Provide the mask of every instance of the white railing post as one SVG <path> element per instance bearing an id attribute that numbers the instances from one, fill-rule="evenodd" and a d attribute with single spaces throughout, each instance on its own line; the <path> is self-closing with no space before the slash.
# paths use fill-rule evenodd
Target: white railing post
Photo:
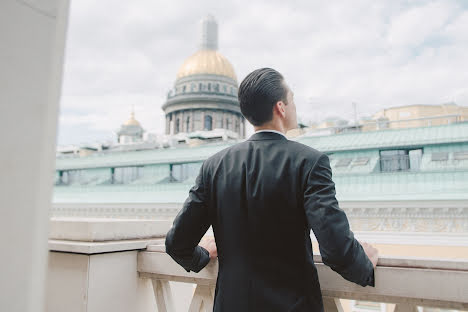
<path id="1" fill-rule="evenodd" d="M 158 312 L 171 312 L 175 311 L 173 302 L 171 289 L 169 281 L 160 280 L 156 279 L 152 279 L 153 289 L 158 310 Z"/>
<path id="2" fill-rule="evenodd" d="M 194 295 L 189 308 L 189 312 L 202 312 L 204 311 L 209 312 L 213 311 L 214 292 L 214 288 L 210 286 L 202 285 L 197 285 Z"/>

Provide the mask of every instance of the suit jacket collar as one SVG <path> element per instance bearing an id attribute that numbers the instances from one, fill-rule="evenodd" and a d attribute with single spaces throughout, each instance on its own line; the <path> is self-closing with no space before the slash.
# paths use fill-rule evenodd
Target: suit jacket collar
<path id="1" fill-rule="evenodd" d="M 263 131 L 265 132 L 261 132 L 255 133 L 249 137 L 248 141 L 271 140 L 288 140 L 286 137 L 280 134 L 273 132 L 267 131 Z"/>

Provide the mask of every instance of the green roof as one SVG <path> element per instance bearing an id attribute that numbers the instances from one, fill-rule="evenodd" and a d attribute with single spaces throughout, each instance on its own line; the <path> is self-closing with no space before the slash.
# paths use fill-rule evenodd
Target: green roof
<path id="1" fill-rule="evenodd" d="M 468 143 L 468 122 L 459 123 L 437 126 L 431 126 L 415 128 L 392 129 L 353 133 L 349 133 L 321 136 L 303 136 L 297 139 L 297 141 L 310 146 L 323 152 L 346 151 L 351 150 L 374 149 L 391 148 L 417 146 L 424 146 L 436 144 L 457 143 Z"/>
<path id="2" fill-rule="evenodd" d="M 358 201 L 419 200 L 468 200 L 468 170 L 452 172 L 441 171 L 425 172 L 406 172 L 359 174 L 332 176 L 336 186 L 336 195 L 338 200 L 351 201 Z M 54 186 L 54 202 L 59 203 L 75 202 L 90 203 L 123 203 L 127 202 L 148 203 L 183 203 L 187 196 L 189 189 L 193 186 L 193 182 L 175 183 L 144 185 L 111 185 L 89 186 Z"/>
<path id="3" fill-rule="evenodd" d="M 104 167 L 155 164 L 180 163 L 202 161 L 221 150 L 232 145 L 228 143 L 215 144 L 215 142 L 195 147 L 185 146 L 168 148 L 151 150 L 133 151 L 120 152 L 98 153 L 83 157 L 60 157 L 56 159 L 56 169 L 58 170 L 91 168 Z"/>
<path id="4" fill-rule="evenodd" d="M 468 143 L 468 122 L 454 124 L 416 128 L 394 129 L 364 132 L 316 136 L 310 136 L 306 135 L 292 139 L 323 152 L 332 152 L 373 149 L 436 145 L 437 144 Z M 139 151 L 97 153 L 84 157 L 57 157 L 56 162 L 56 169 L 58 170 L 139 165 L 202 161 L 219 151 L 235 143 L 209 143 L 204 145 L 193 147 L 186 146 L 162 149 Z"/>

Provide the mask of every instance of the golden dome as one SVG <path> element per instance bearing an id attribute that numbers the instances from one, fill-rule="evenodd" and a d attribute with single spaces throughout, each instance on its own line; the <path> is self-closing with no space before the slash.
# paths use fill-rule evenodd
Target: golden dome
<path id="1" fill-rule="evenodd" d="M 139 126 L 141 127 L 140 123 L 134 118 L 134 113 L 132 110 L 130 118 L 123 124 L 126 126 Z"/>
<path id="2" fill-rule="evenodd" d="M 237 79 L 233 68 L 231 64 L 222 54 L 215 50 L 209 49 L 202 49 L 197 52 L 185 60 L 183 64 L 180 68 L 177 74 L 177 79 L 192 75 L 203 74 L 211 74 L 225 76 L 231 78 L 237 82 Z"/>

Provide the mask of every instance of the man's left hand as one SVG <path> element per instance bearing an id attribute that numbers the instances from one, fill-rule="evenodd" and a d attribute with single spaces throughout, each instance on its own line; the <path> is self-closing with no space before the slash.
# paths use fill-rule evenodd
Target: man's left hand
<path id="1" fill-rule="evenodd" d="M 204 248 L 208 251 L 210 255 L 210 259 L 214 259 L 217 258 L 217 249 L 215 241 L 216 240 L 212 237 L 205 237 L 207 238 L 203 238 L 198 245 Z"/>

